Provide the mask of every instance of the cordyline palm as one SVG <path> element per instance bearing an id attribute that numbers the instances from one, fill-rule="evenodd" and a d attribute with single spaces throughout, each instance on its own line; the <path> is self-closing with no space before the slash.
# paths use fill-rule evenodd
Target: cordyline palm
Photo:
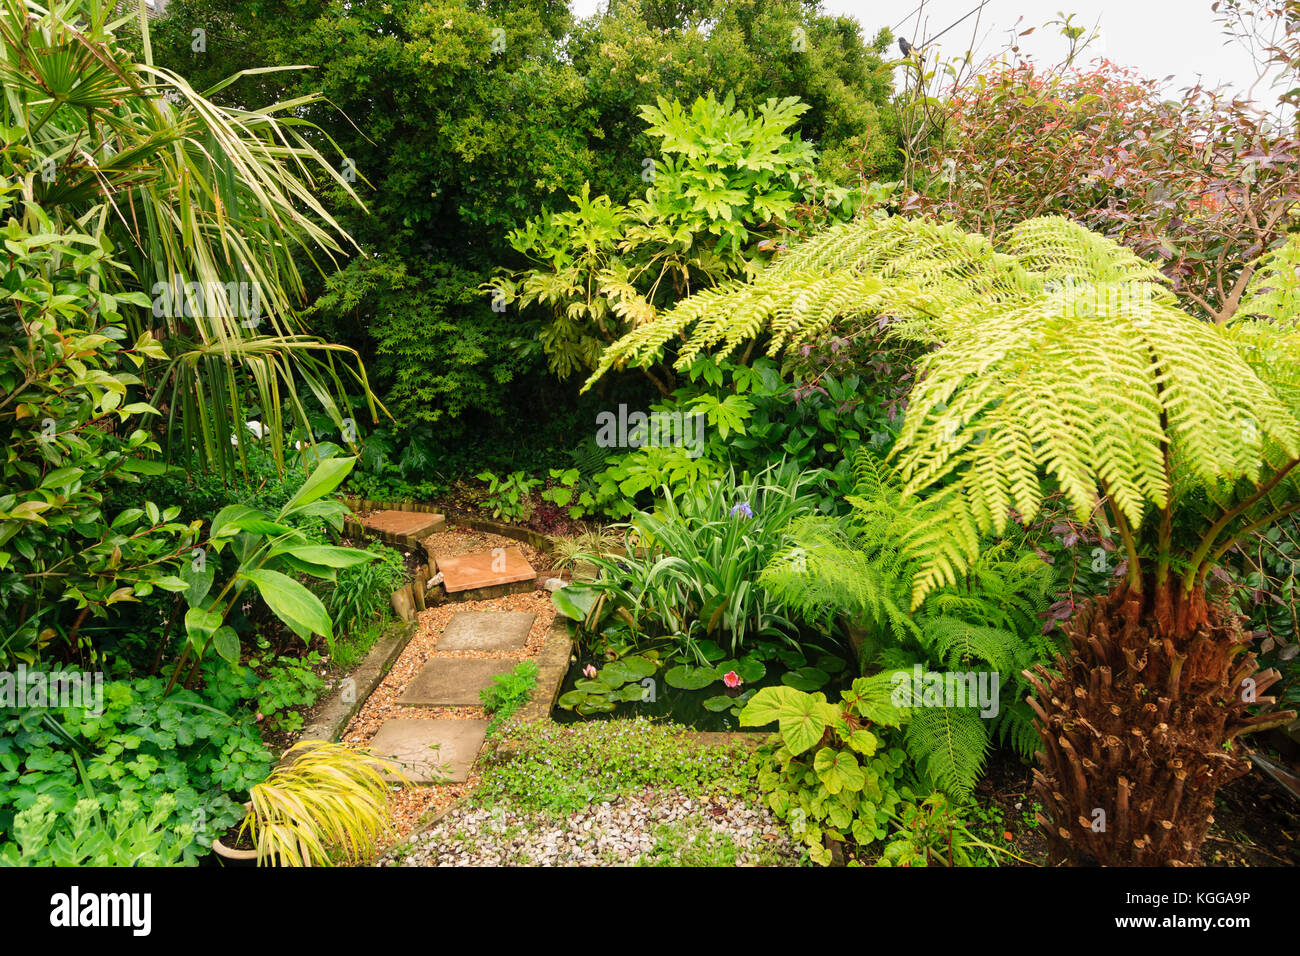
<path id="1" fill-rule="evenodd" d="M 923 564 L 912 586 L 915 604 L 936 586 L 957 581 L 977 557 L 979 535 L 1004 532 L 1014 513 L 1027 522 L 1058 492 L 1082 521 L 1101 509 L 1123 544 L 1127 568 L 1112 592 L 1088 602 L 1066 626 L 1072 648 L 1053 674 L 1041 668 L 1031 676 L 1043 752 L 1035 785 L 1048 817 L 1041 817 L 1055 859 L 1112 864 L 1193 863 L 1210 824 L 1215 790 L 1250 767 L 1232 742 L 1239 734 L 1285 723 L 1294 713 L 1267 713 L 1276 671 L 1260 672 L 1237 617 L 1207 594 L 1207 576 L 1240 539 L 1300 509 L 1300 336 L 1295 323 L 1243 319 L 1224 329 L 1202 323 L 1181 310 L 1156 269 L 1116 244 L 1060 217 L 1026 221 L 996 242 L 932 222 L 869 219 L 833 228 L 776 261 L 749 285 L 734 284 L 700 294 L 612 346 L 601 369 L 644 360 L 679 338 L 678 361 L 762 336 L 774 351 L 860 317 L 895 316 L 894 332 L 930 341 L 894 453 L 908 493 L 933 496 L 940 507 L 904 544 Z"/>
<path id="2" fill-rule="evenodd" d="M 307 335 L 293 311 L 304 290 L 294 255 L 333 257 L 349 239 L 319 201 L 323 180 L 356 195 L 300 132 L 309 125 L 295 115 L 314 98 L 302 98 L 255 111 L 217 107 L 176 74 L 150 64 L 147 27 L 141 11 L 146 63 L 137 63 L 114 39 L 114 30 L 134 17 L 110 20 L 118 5 L 110 0 L 56 0 L 44 7 L 28 0 L 0 0 L 0 75 L 4 84 L 0 121 L 9 129 L 1 148 L 6 172 L 25 181 L 27 193 L 58 219 L 97 225 L 138 278 L 140 293 L 157 302 L 159 289 L 215 289 L 242 282 L 257 290 L 257 311 L 241 311 L 239 299 L 207 295 L 188 316 L 174 302 L 159 315 L 135 317 L 136 333 L 152 326 L 172 357 L 167 367 L 145 371 L 156 404 L 169 416 L 171 442 L 224 472 L 244 447 L 229 440 L 245 432 L 237 416 L 241 405 L 255 406 L 268 429 L 276 459 L 282 462 L 284 418 L 306 425 L 302 394 L 313 393 L 341 429 L 344 414 L 335 402 L 349 379 L 370 399 L 363 373 L 350 350 Z"/>

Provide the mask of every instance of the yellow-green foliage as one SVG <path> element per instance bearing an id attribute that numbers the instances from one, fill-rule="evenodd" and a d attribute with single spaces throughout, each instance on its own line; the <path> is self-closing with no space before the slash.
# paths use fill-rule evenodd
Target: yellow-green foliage
<path id="1" fill-rule="evenodd" d="M 297 743 L 265 781 L 250 788 L 251 810 L 243 826 L 256 844 L 259 864 L 274 862 L 289 866 L 330 865 L 332 851 L 357 861 L 373 854 L 388 819 L 388 789 L 385 771 L 402 780 L 391 761 L 338 743 L 310 740 Z"/>
<path id="2" fill-rule="evenodd" d="M 1112 241 L 1061 217 L 1030 219 L 993 242 L 950 225 L 896 218 L 867 218 L 830 229 L 780 257 L 750 284 L 734 283 L 694 296 L 654 322 L 637 329 L 608 348 L 598 371 L 653 359 L 677 338 L 679 367 L 704 350 L 727 351 L 754 338 L 766 338 L 771 354 L 818 335 L 832 324 L 894 317 L 893 334 L 925 340 L 936 347 L 922 359 L 895 452 L 906 494 L 931 491 L 940 505 L 910 547 L 928 556 L 914 583 L 914 605 L 936 586 L 954 583 L 976 558 L 981 534 L 1004 532 L 1012 510 L 1032 519 L 1047 494 L 1058 487 L 1081 520 L 1107 495 L 1119 519 L 1139 529 L 1151 511 L 1205 496 L 1226 510 L 1300 453 L 1300 338 L 1291 324 L 1242 319 L 1227 331 L 1186 314 L 1155 268 Z M 1271 488 L 1270 501 L 1297 497 L 1293 476 Z M 1251 518 L 1253 503 L 1236 517 Z"/>

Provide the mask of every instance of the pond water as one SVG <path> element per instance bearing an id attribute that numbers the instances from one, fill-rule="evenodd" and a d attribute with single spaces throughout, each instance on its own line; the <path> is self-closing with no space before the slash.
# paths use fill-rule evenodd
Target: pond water
<path id="1" fill-rule="evenodd" d="M 575 709 L 557 706 L 552 711 L 553 720 L 562 723 L 590 720 L 642 717 L 680 724 L 699 731 L 728 732 L 742 730 L 735 712 L 751 694 L 761 688 L 789 683 L 803 690 L 815 689 L 809 684 L 798 679 L 814 669 L 823 671 L 828 679 L 818 688 L 831 700 L 839 700 L 839 691 L 849 686 L 855 676 L 849 651 L 836 648 L 836 653 L 810 651 L 804 661 L 790 659 L 768 661 L 764 675 L 730 690 L 718 679 L 697 690 L 671 686 L 664 676 L 671 666 L 666 664 L 652 675 L 626 684 L 631 699 L 612 702 L 612 709 L 583 715 Z M 587 656 L 572 662 L 559 692 L 561 701 L 568 695 L 578 695 L 582 688 L 591 685 L 583 670 L 590 665 L 599 670 L 608 663 L 605 659 Z M 736 702 L 728 707 L 723 703 L 724 696 Z"/>

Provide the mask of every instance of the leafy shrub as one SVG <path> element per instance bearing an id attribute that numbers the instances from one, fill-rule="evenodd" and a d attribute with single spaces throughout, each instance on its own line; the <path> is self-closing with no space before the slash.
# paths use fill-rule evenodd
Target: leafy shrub
<path id="1" fill-rule="evenodd" d="M 875 865 L 996 865 L 995 849 L 979 840 L 963 819 L 971 809 L 940 793 L 929 793 L 907 766 L 907 755 L 896 744 L 897 730 L 915 716 L 918 710 L 896 707 L 888 673 L 856 680 L 837 705 L 828 702 L 822 693 L 809 694 L 790 687 L 760 688 L 741 713 L 741 726 L 778 725 L 777 733 L 763 750 L 758 784 L 775 815 L 789 824 L 793 835 L 804 843 L 813 861 L 824 865 L 832 861 L 827 839 L 847 844 L 854 854 L 853 863 L 861 862 L 864 852 L 882 845 Z"/>
<path id="2" fill-rule="evenodd" d="M 303 574 L 327 581 L 335 580 L 338 569 L 364 563 L 376 557 L 367 551 L 317 544 L 307 533 L 288 523 L 295 519 L 321 519 L 340 527 L 347 507 L 330 496 L 355 464 L 355 458 L 321 458 L 290 499 L 274 515 L 240 504 L 230 504 L 213 516 L 207 537 L 196 551 L 197 557 L 182 567 L 180 575 L 159 582 L 182 595 L 188 607 L 184 617 L 186 640 L 173 666 L 171 687 L 189 670 L 196 673 L 209 649 L 231 663 L 237 662 L 242 651 L 239 636 L 227 618 L 255 593 L 279 621 L 308 645 L 313 635 L 322 635 L 332 649 L 334 639 L 332 621 L 322 601 L 296 578 Z M 209 553 L 219 557 L 228 548 L 234 560 L 218 580 L 217 560 L 206 560 Z M 329 445 L 319 449 L 328 454 Z"/>
<path id="3" fill-rule="evenodd" d="M 0 833 L 15 834 L 14 815 L 47 797 L 49 810 L 66 822 L 89 787 L 103 812 L 112 815 L 123 802 L 134 801 L 137 807 L 154 807 L 167 794 L 175 803 L 162 828 L 175 833 L 183 826 L 191 827 L 193 842 L 184 846 L 183 859 L 190 864 L 209 851 L 211 840 L 243 817 L 242 807 L 230 794 L 240 795 L 269 772 L 272 757 L 262 743 L 252 714 L 227 715 L 232 700 L 219 694 L 208 697 L 180 688 L 167 695 L 162 678 L 145 677 L 105 682 L 103 712 L 99 716 L 77 707 L 0 713 Z"/>
<path id="4" fill-rule="evenodd" d="M 561 377 L 597 366 L 602 348 L 625 332 L 650 321 L 659 310 L 693 288 L 744 273 L 758 253 L 755 244 L 764 234 L 793 221 L 793 208 L 801 201 L 817 202 L 819 191 L 829 192 L 835 206 L 845 199 L 849 190 L 821 185 L 814 169 L 815 151 L 790 128 L 809 107 L 794 97 L 769 99 L 756 110 L 738 110 L 730 93 L 722 102 L 710 93 L 684 108 L 680 102 L 659 97 L 656 104 L 640 107 L 649 135 L 660 142 L 660 156 L 647 171 L 649 189 L 625 207 L 606 195 L 592 196 L 590 182 L 569 198 L 575 208 L 560 212 L 547 210 L 509 235 L 512 247 L 537 265 L 519 274 L 495 280 L 488 286 L 501 303 L 545 306 L 554 314 L 544 322 L 540 337 L 550 368 Z"/>
<path id="5" fill-rule="evenodd" d="M 674 493 L 701 478 L 720 478 L 728 468 L 755 473 L 764 469 L 778 453 L 791 468 L 804 472 L 818 496 L 818 510 L 828 514 L 842 510 L 842 499 L 852 489 L 851 457 L 861 447 L 884 450 L 892 444 L 907 379 L 908 349 L 877 344 L 857 345 L 833 335 L 818 345 L 807 345 L 783 367 L 764 355 L 747 365 L 700 355 L 685 369 L 686 378 L 669 399 L 650 405 L 650 415 L 704 416 L 699 447 L 648 446 L 608 455 L 588 476 L 575 469 L 551 471 L 560 484 L 542 496 L 568 508 L 575 519 L 596 511 L 623 520 L 664 484 Z"/>
<path id="6" fill-rule="evenodd" d="M 102 236 L 55 226 L 38 204 L 28 202 L 21 222 L 14 207 L 17 184 L 0 178 L 0 213 L 9 217 L 4 228 L 7 257 L 6 278 L 0 289 L 0 322 L 9 346 L 0 351 L 0 437 L 7 452 L 0 466 L 0 612 L 6 636 L 0 647 L 0 666 L 16 659 L 34 663 L 44 644 L 59 652 L 85 639 L 84 624 L 109 620 L 114 604 L 150 595 L 155 580 L 173 572 L 184 550 L 182 536 L 195 530 L 177 521 L 181 510 L 144 501 L 137 507 L 115 508 L 106 492 L 111 483 L 126 484 L 162 467 L 143 458 L 160 448 L 142 424 L 157 411 L 136 397 L 141 365 L 166 354 L 147 331 L 130 343 L 123 314 L 127 305 L 148 303 L 140 293 L 112 295 L 104 290 L 122 270 Z"/>
<path id="7" fill-rule="evenodd" d="M 477 474 L 478 479 L 488 483 L 487 495 L 484 504 L 491 511 L 494 518 L 501 518 L 511 523 L 527 521 L 533 510 L 533 504 L 530 497 L 534 488 L 543 483 L 540 479 L 530 478 L 521 470 L 499 477 L 488 470 Z"/>
<path id="8" fill-rule="evenodd" d="M 956 221 L 971 231 L 990 236 L 1032 216 L 1064 215 L 1113 238 L 1156 263 L 1195 310 L 1222 323 L 1237 309 L 1238 279 L 1249 277 L 1256 255 L 1280 245 L 1295 222 L 1292 206 L 1300 196 L 1299 143 L 1288 123 L 1276 123 L 1252 104 L 1197 86 L 1171 98 L 1160 83 L 1103 60 L 1087 68 L 1043 69 L 1024 62 L 989 71 L 948 96 L 942 108 L 948 129 L 925 155 L 917 195 L 907 207 Z"/>
<path id="9" fill-rule="evenodd" d="M 824 842 L 827 838 L 867 845 L 886 836 L 894 808 L 911 793 L 902 788 L 906 755 L 895 747 L 878 752 L 882 740 L 868 726 L 899 727 L 906 717 L 890 701 L 889 684 L 879 678 L 858 678 L 839 704 L 828 703 L 823 693 L 808 694 L 789 687 L 763 687 L 753 696 L 739 716 L 742 727 L 778 723 L 777 741 L 757 781 L 776 817 L 790 824 L 793 835 L 805 844 L 813 861 L 826 865 L 832 857 Z"/>

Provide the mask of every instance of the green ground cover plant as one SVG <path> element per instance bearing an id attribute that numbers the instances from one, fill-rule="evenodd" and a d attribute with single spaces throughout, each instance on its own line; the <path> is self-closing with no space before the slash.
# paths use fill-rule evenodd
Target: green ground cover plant
<path id="1" fill-rule="evenodd" d="M 712 747 L 693 742 L 685 728 L 639 720 L 605 721 L 566 725 L 543 722 L 510 725 L 484 766 L 481 783 L 471 799 L 484 807 L 500 801 L 521 809 L 567 814 L 604 798 L 646 790 L 678 788 L 691 796 L 713 791 L 737 794 L 749 793 L 754 770 L 753 754 L 744 747 Z"/>

